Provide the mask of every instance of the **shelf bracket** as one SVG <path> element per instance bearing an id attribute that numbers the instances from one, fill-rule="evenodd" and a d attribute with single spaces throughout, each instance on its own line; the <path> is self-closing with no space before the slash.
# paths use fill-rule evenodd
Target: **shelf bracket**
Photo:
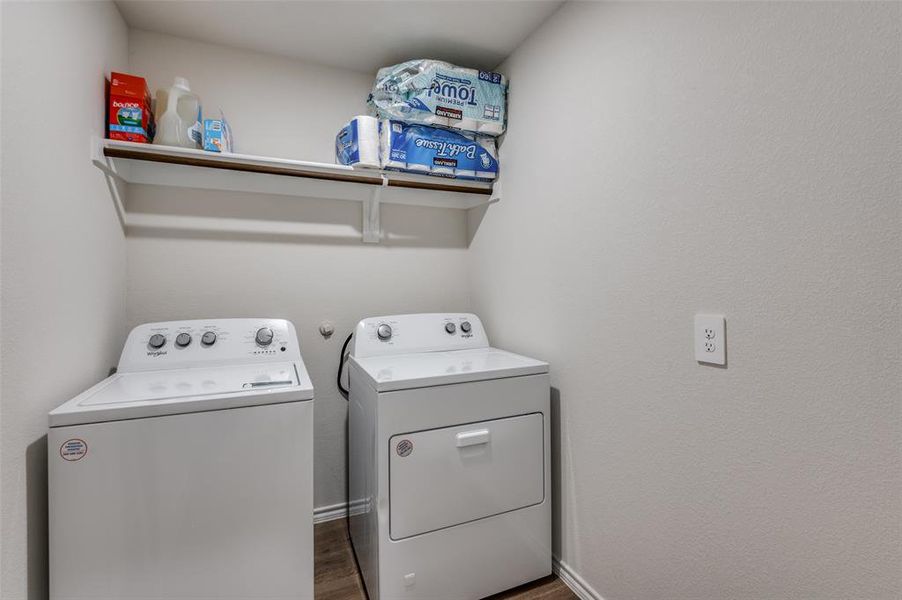
<path id="1" fill-rule="evenodd" d="M 92 163 L 107 176 L 121 179 L 122 175 L 115 169 L 111 162 L 104 154 L 104 140 L 94 135 L 91 139 L 91 146 L 90 151 Z"/>
<path id="2" fill-rule="evenodd" d="M 388 184 L 388 179 L 382 174 L 382 185 L 373 188 L 368 199 L 364 200 L 363 205 L 362 241 L 365 243 L 380 243 L 382 238 L 381 221 L 381 201 L 382 191 Z"/>

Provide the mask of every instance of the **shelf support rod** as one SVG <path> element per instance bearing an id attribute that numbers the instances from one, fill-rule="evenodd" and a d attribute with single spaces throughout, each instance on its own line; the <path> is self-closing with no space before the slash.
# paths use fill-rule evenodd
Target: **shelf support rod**
<path id="1" fill-rule="evenodd" d="M 381 221 L 381 199 L 382 191 L 388 184 L 388 178 L 382 175 L 382 185 L 373 188 L 368 199 L 364 200 L 363 207 L 363 219 L 362 228 L 363 232 L 362 241 L 365 243 L 380 243 L 382 238 Z"/>

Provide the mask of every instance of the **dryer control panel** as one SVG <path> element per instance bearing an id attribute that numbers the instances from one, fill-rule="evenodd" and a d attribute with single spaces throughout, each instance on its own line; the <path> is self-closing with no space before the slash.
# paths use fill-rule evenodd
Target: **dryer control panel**
<path id="1" fill-rule="evenodd" d="M 486 333 L 479 317 L 471 313 L 427 313 L 386 316 L 368 318 L 359 322 L 355 330 L 351 354 L 359 358 L 384 355 L 485 348 L 489 346 Z"/>
<path id="2" fill-rule="evenodd" d="M 297 361 L 301 358 L 296 332 L 292 323 L 281 319 L 252 318 L 248 319 L 217 319 L 174 321 L 149 323 L 135 327 L 130 333 L 123 349 L 118 368 L 118 372 L 128 372 L 199 367 L 214 364 L 221 365 Z"/>

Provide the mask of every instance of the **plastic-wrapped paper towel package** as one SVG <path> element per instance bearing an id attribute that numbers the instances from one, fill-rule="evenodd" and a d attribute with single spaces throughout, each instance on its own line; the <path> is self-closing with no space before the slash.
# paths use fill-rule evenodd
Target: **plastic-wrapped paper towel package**
<path id="1" fill-rule="evenodd" d="M 358 116 L 342 129 L 336 138 L 336 156 L 339 163 L 362 167 L 372 167 L 467 179 L 493 180 L 497 177 L 498 165 L 495 142 L 492 137 L 388 120 L 377 121 L 374 117 Z"/>
<path id="2" fill-rule="evenodd" d="M 493 136 L 501 135 L 505 129 L 507 84 L 506 77 L 497 73 L 458 67 L 442 61 L 419 59 L 380 69 L 377 74 L 373 90 L 368 99 L 372 112 L 378 117 L 419 124 L 440 126 Z"/>

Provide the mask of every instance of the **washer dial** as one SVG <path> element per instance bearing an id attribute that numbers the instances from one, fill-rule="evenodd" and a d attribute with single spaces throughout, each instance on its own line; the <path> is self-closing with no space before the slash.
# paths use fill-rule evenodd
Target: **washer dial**
<path id="1" fill-rule="evenodd" d="M 268 346 L 273 340 L 274 335 L 272 329 L 265 327 L 260 329 L 256 332 L 255 339 L 256 343 L 261 346 Z"/>
<path id="2" fill-rule="evenodd" d="M 377 327 L 377 335 L 379 339 L 385 341 L 389 340 L 392 336 L 392 329 L 390 325 L 383 323 Z"/>
<path id="3" fill-rule="evenodd" d="M 156 349 L 162 348 L 166 344 L 166 339 L 164 335 L 160 334 L 154 334 L 149 338 L 148 344 L 151 348 Z"/>
<path id="4" fill-rule="evenodd" d="M 184 332 L 177 335 L 175 342 L 176 346 L 182 348 L 186 347 L 190 344 L 192 340 L 192 336 L 189 334 Z"/>

